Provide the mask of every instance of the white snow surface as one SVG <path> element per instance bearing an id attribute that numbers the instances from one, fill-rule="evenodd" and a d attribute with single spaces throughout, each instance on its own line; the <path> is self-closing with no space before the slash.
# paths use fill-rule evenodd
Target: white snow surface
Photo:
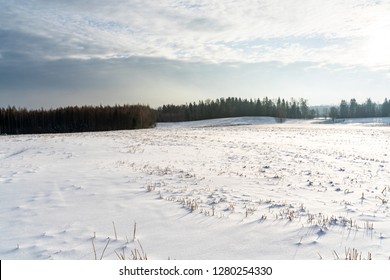
<path id="1" fill-rule="evenodd" d="M 371 253 L 374 260 L 388 259 L 390 255 L 390 211 L 388 201 L 390 194 L 390 134 L 389 119 L 346 121 L 332 125 L 323 120 L 303 121 L 288 120 L 280 125 L 272 118 L 234 118 L 182 123 L 159 124 L 154 129 L 92 133 L 8 136 L 0 136 L 0 259 L 63 259 L 82 260 L 95 258 L 118 259 L 119 252 L 130 258 L 134 249 L 147 254 L 148 259 L 276 259 L 285 260 L 346 258 L 346 252 L 356 249 L 364 259 Z M 135 221 L 136 233 L 133 239 Z"/>

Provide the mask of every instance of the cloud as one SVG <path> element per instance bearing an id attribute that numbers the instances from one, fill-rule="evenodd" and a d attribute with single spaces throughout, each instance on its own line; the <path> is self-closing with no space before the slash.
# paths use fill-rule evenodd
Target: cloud
<path id="1" fill-rule="evenodd" d="M 362 102 L 369 96 L 381 103 L 387 95 L 390 81 L 385 75 L 379 76 L 363 69 L 341 69 L 338 65 L 328 65 L 320 67 L 315 63 L 305 62 L 285 64 L 278 62 L 246 63 L 204 63 L 141 57 L 106 59 L 91 58 L 86 60 L 72 59 L 64 59 L 40 61 L 14 55 L 19 64 L 14 63 L 4 64 L 0 62 L 0 107 L 11 105 L 30 108 L 53 107 L 61 107 L 71 105 L 85 105 L 142 103 L 157 107 L 167 103 L 180 104 L 202 100 L 233 96 L 248 98 L 276 98 L 280 96 L 285 98 L 300 97 L 309 99 L 311 104 L 321 104 L 338 103 L 341 95 L 345 99 L 356 98 Z"/>
<path id="2" fill-rule="evenodd" d="M 154 105 L 187 102 L 200 99 L 242 94 L 252 98 L 263 94 L 276 96 L 285 92 L 292 95 L 309 98 L 314 92 L 328 98 L 330 91 L 337 100 L 341 90 L 363 95 L 374 87 L 380 98 L 388 88 L 388 75 L 390 67 L 390 1 L 378 0 L 357 0 L 353 1 L 337 0 L 243 0 L 239 1 L 201 0 L 113 0 L 109 1 L 87 0 L 6 0 L 0 0 L 0 94 L 3 102 L 27 105 L 44 103 L 48 106 L 83 103 L 124 103 L 136 100 Z M 370 71 L 377 73 L 376 77 L 369 75 Z M 345 82 L 335 76 L 346 78 Z M 379 81 L 377 86 L 372 81 Z M 362 78 L 363 74 L 370 79 Z"/>
<path id="3" fill-rule="evenodd" d="M 108 104 L 143 103 L 158 106 L 165 103 L 187 102 L 188 100 L 201 99 L 202 89 L 191 85 L 191 77 L 194 73 L 191 64 L 183 63 L 156 58 L 133 57 L 129 58 L 78 60 L 80 59 L 65 59 L 41 61 L 34 60 L 29 57 L 21 56 L 15 54 L 13 59 L 19 63 L 0 64 L 0 107 L 11 105 L 30 108 L 51 107 L 86 104 L 91 105 Z M 194 68 L 205 70 L 201 65 Z"/>
<path id="4" fill-rule="evenodd" d="M 126 1 L 122 0 L 106 1 L 85 0 L 81 1 L 36 1 L 4 1 L 0 3 L 0 25 L 3 33 L 10 32 L 16 35 L 7 46 L 1 46 L 0 52 L 6 52 L 8 48 L 46 59 L 78 58 L 83 59 L 140 56 L 215 63 L 229 62 L 255 62 L 278 61 L 285 63 L 301 61 L 309 61 L 321 63 L 334 63 L 372 67 L 383 66 L 383 62 L 363 57 L 377 47 L 367 47 L 379 20 L 388 18 L 390 7 L 389 1 L 379 1 L 363 0 L 351 1 L 333 0 L 329 1 L 311 0 L 288 1 L 280 0 L 246 0 L 240 1 L 194 0 L 183 1 L 171 0 L 164 1 L 138 0 Z M 390 29 L 390 22 L 382 22 L 381 28 Z M 28 49 L 17 43 L 23 40 L 28 45 Z M 387 66 L 389 61 L 384 57 Z"/>

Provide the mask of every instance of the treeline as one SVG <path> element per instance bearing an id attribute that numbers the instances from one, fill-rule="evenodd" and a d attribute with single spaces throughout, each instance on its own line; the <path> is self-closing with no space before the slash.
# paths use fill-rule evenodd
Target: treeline
<path id="1" fill-rule="evenodd" d="M 219 118 L 250 116 L 268 116 L 278 118 L 278 120 L 282 121 L 286 118 L 307 119 L 316 117 L 316 111 L 309 108 L 306 99 L 301 99 L 297 100 L 293 99 L 289 101 L 280 98 L 273 100 L 266 97 L 262 100 L 258 99 L 245 99 L 228 97 L 230 98 L 222 98 L 214 100 L 199 101 L 198 103 L 191 103 L 183 105 L 165 105 L 157 109 L 157 122 L 172 122 L 189 121 Z"/>
<path id="2" fill-rule="evenodd" d="M 340 118 L 357 118 L 380 117 L 390 117 L 390 103 L 386 97 L 385 101 L 381 104 L 378 104 L 374 102 L 369 98 L 362 104 L 357 103 L 356 99 L 351 99 L 349 103 L 343 99 L 338 107 L 334 106 L 329 109 L 329 117 L 333 119 Z"/>
<path id="3" fill-rule="evenodd" d="M 47 133 L 64 133 L 94 131 L 123 130 L 155 127 L 156 122 L 175 122 L 234 117 L 251 116 L 265 116 L 274 117 L 282 123 L 286 118 L 301 119 L 310 119 L 318 116 L 317 111 L 309 107 L 306 99 L 292 99 L 288 101 L 284 99 L 270 99 L 266 97 L 262 99 L 245 99 L 231 97 L 196 102 L 183 105 L 164 105 L 155 110 L 143 105 L 103 106 L 77 106 L 46 110 L 30 110 L 12 107 L 0 108 L 0 134 L 24 134 Z M 349 101 L 342 100 L 339 106 L 330 107 L 326 115 L 333 119 L 344 118 L 390 117 L 390 102 L 387 98 L 382 104 L 375 103 L 369 97 L 364 103 L 360 104 L 354 98 Z"/>
<path id="4" fill-rule="evenodd" d="M 94 106 L 70 107 L 46 110 L 42 109 L 38 110 L 30 110 L 12 107 L 4 108 L 0 108 L 0 134 L 18 134 L 53 133 L 67 133 L 76 132 L 97 131 L 120 130 L 145 128 L 154 127 L 156 119 L 155 111 L 148 106 L 138 105 L 128 105 L 120 106 L 102 106 L 92 107 Z"/>

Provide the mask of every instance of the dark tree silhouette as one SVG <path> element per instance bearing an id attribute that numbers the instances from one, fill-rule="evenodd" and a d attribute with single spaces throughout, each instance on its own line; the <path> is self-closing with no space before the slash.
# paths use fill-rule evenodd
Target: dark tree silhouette
<path id="1" fill-rule="evenodd" d="M 268 116 L 277 118 L 277 120 L 282 122 L 287 118 L 314 118 L 316 114 L 315 110 L 310 110 L 305 99 L 296 100 L 292 99 L 290 102 L 280 98 L 276 100 L 272 100 L 266 97 L 262 100 L 258 99 L 245 99 L 232 97 L 213 100 L 198 101 L 198 104 L 194 103 L 183 105 L 165 105 L 157 109 L 157 120 L 160 122 L 170 122 L 189 121 L 216 118 L 238 117 L 247 116 Z"/>
<path id="2" fill-rule="evenodd" d="M 75 132 L 98 131 L 136 129 L 153 127 L 155 124 L 155 111 L 148 106 L 138 105 L 129 105 L 119 106 L 117 105 L 113 107 L 109 106 L 102 106 L 94 107 L 90 106 L 76 107 L 70 107 L 46 110 L 42 109 L 38 110 L 17 109 L 13 107 L 4 108 L 0 109 L 0 134 L 21 134 L 44 133 L 62 133 Z"/>

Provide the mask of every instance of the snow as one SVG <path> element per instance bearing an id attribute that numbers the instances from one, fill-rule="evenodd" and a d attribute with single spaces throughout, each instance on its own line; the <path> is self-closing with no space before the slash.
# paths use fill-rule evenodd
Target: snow
<path id="1" fill-rule="evenodd" d="M 118 259 L 117 253 L 124 253 L 130 258 L 132 250 L 145 251 L 149 259 L 321 259 L 345 258 L 347 250 L 357 249 L 365 259 L 370 252 L 375 260 L 388 259 L 390 255 L 390 213 L 388 201 L 390 195 L 389 150 L 390 132 L 388 119 L 374 120 L 346 120 L 333 125 L 323 120 L 300 121 L 290 119 L 280 125 L 273 118 L 234 118 L 192 122 L 158 124 L 155 129 L 93 133 L 5 136 L 0 136 L 0 259 L 62 259 L 83 260 L 96 258 Z M 133 240 L 135 222 L 136 234 Z"/>
<path id="2" fill-rule="evenodd" d="M 157 125 L 161 128 L 162 127 L 166 128 L 175 127 L 189 128 L 190 127 L 194 128 L 205 127 L 214 127 L 227 126 L 250 125 L 271 124 L 275 124 L 276 122 L 275 118 L 271 117 L 238 117 L 236 118 L 223 118 L 207 120 L 193 121 L 184 122 L 160 123 Z"/>
<path id="3" fill-rule="evenodd" d="M 341 119 L 337 119 L 333 122 L 331 119 L 325 120 L 320 121 L 319 123 L 330 123 L 341 124 L 358 125 L 377 126 L 379 126 L 390 125 L 390 117 L 380 117 L 376 118 L 365 118 Z"/>

